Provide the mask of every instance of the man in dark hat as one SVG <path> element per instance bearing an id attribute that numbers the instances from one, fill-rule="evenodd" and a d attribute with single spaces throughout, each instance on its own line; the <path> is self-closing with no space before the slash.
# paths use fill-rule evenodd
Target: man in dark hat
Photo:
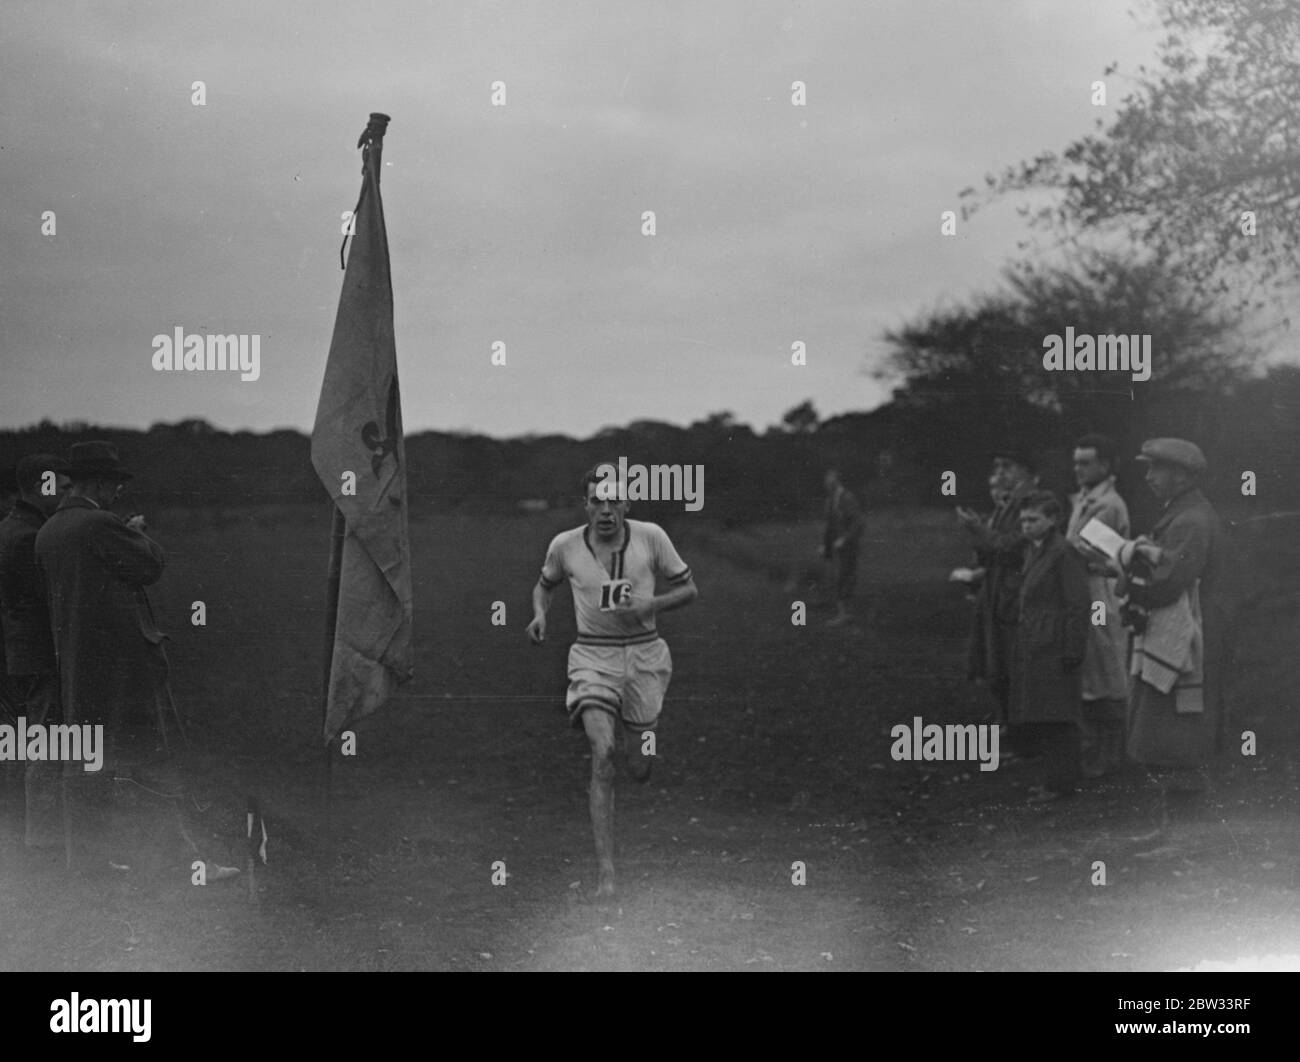
<path id="1" fill-rule="evenodd" d="M 35 543 L 39 529 L 57 506 L 69 483 L 65 464 L 52 454 L 29 455 L 18 462 L 15 477 L 19 496 L 10 514 L 0 521 L 0 618 L 3 628 L 4 658 L 13 700 L 11 726 L 21 717 L 29 727 L 61 722 L 58 673 L 42 575 L 36 563 Z M 23 771 L 25 806 L 25 845 L 30 848 L 49 848 L 63 845 L 59 764 L 37 761 L 27 763 Z"/>
<path id="2" fill-rule="evenodd" d="M 972 510 L 958 506 L 958 521 L 968 531 L 976 556 L 976 566 L 985 570 L 976 598 L 967 669 L 969 679 L 985 681 L 996 703 L 998 725 L 1005 726 L 1009 723 L 1012 657 L 1018 629 L 1020 584 L 1027 542 L 1019 524 L 1020 503 L 1037 489 L 1036 465 L 1024 449 L 1012 447 L 992 452 L 993 470 L 989 483 L 991 494 L 999 500 L 990 516 L 985 519 Z"/>
<path id="3" fill-rule="evenodd" d="M 154 623 L 143 588 L 159 580 L 165 563 L 162 547 L 109 510 L 132 476 L 122 466 L 116 448 L 105 441 L 73 444 L 68 467 L 72 488 L 36 536 L 36 556 L 45 580 L 60 676 L 64 719 L 69 724 L 103 726 L 105 757 L 103 770 L 92 773 L 67 770 L 65 792 L 78 855 L 84 846 L 92 850 L 91 866 L 127 867 L 126 856 L 109 837 L 114 774 L 146 755 L 148 728 L 155 712 L 155 684 L 166 674 L 161 634 Z"/>
<path id="4" fill-rule="evenodd" d="M 1223 675 L 1224 647 L 1233 594 L 1227 572 L 1227 543 L 1220 519 L 1197 485 L 1207 463 L 1199 447 L 1185 439 L 1161 438 L 1145 441 L 1137 459 L 1147 464 L 1146 483 L 1164 507 L 1151 532 L 1120 552 L 1118 591 L 1127 594 L 1134 631 L 1127 750 L 1130 758 L 1145 767 L 1161 785 L 1159 827 L 1150 839 L 1161 838 L 1172 821 L 1192 815 L 1204 796 L 1204 769 L 1213 757 Z"/>
<path id="5" fill-rule="evenodd" d="M 110 831 L 114 778 L 129 779 L 174 801 L 183 840 L 194 850 L 179 817 L 180 783 L 168 766 L 166 710 L 170 707 L 163 633 L 158 629 L 144 588 L 158 581 L 166 565 L 162 548 L 144 533 L 142 516 L 125 521 L 109 510 L 132 475 L 123 468 L 115 447 L 105 442 L 86 442 L 71 447 L 69 466 L 70 492 L 36 536 L 36 555 L 45 579 L 58 662 L 65 722 L 104 726 L 105 768 L 96 774 L 68 770 L 66 794 L 78 845 L 90 850 L 89 866 L 129 869 L 126 853 Z"/>

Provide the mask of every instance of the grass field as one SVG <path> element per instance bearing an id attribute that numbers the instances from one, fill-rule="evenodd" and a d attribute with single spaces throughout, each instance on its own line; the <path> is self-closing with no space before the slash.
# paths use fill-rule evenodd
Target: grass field
<path id="1" fill-rule="evenodd" d="M 413 520 L 416 676 L 384 711 L 357 726 L 358 755 L 336 763 L 327 815 L 318 745 L 327 519 L 325 508 L 159 512 L 150 529 L 169 552 L 169 569 L 152 596 L 171 643 L 174 691 L 193 728 L 191 778 L 208 844 L 237 860 L 244 799 L 255 793 L 264 805 L 271 842 L 254 903 L 243 880 L 192 887 L 188 862 L 156 858 L 166 826 L 145 802 L 123 813 L 139 826 L 141 857 L 131 873 L 108 879 L 65 878 L 57 863 L 24 855 L 11 790 L 0 840 L 0 967 L 7 969 L 782 969 L 1152 969 L 1300 951 L 1297 887 L 1295 612 L 1245 627 L 1233 702 L 1240 723 L 1257 731 L 1260 755 L 1219 765 L 1213 822 L 1184 829 L 1175 853 L 1143 862 L 1125 857 L 1121 838 L 1145 826 L 1149 802 L 1135 779 L 1098 785 L 1045 810 L 1024 804 L 1028 767 L 893 763 L 888 732 L 896 722 L 979 722 L 989 705 L 962 677 L 968 605 L 945 575 L 967 558 L 948 514 L 884 513 L 871 516 L 860 581 L 864 621 L 832 630 L 813 579 L 816 524 L 726 532 L 687 522 L 674 534 L 701 587 L 697 604 L 660 620 L 675 661 L 652 781 L 644 788 L 618 781 L 616 822 L 621 895 L 613 907 L 583 902 L 595 870 L 586 804 L 587 745 L 561 715 L 573 609 L 561 591 L 545 646 L 528 645 L 529 597 L 549 536 L 577 520 L 571 513 L 513 517 L 432 516 Z M 807 626 L 791 625 L 792 599 L 810 604 Z M 191 604 L 206 603 L 207 626 L 190 626 Z M 493 602 L 506 602 L 507 626 L 491 625 Z M 1106 862 L 1107 885 L 1092 885 L 1095 861 Z M 793 863 L 804 863 L 807 884 L 791 884 Z M 505 863 L 507 884 L 492 884 L 495 862 Z"/>

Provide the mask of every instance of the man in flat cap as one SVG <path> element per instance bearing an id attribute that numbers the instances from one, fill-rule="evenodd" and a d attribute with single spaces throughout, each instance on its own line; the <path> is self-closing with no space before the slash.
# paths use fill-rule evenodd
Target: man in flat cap
<path id="1" fill-rule="evenodd" d="M 65 464 L 52 454 L 31 454 L 18 462 L 15 472 L 18 497 L 10 514 L 0 521 L 0 617 L 3 627 L 4 658 L 13 700 L 11 726 L 23 719 L 28 727 L 60 723 L 59 680 L 42 575 L 36 563 L 35 543 L 39 530 L 58 504 L 69 483 Z M 56 763 L 29 761 L 23 769 L 25 846 L 29 848 L 61 848 L 63 841 L 60 790 L 61 767 Z"/>
<path id="2" fill-rule="evenodd" d="M 1127 749 L 1129 757 L 1161 781 L 1160 827 L 1157 836 L 1174 821 L 1193 815 L 1204 795 L 1204 772 L 1214 755 L 1227 626 L 1231 612 L 1231 588 L 1227 573 L 1227 543 L 1220 519 L 1197 485 L 1207 463 L 1198 445 L 1182 439 L 1162 438 L 1145 441 L 1137 459 L 1147 464 L 1146 483 L 1164 507 L 1151 532 L 1120 552 L 1118 591 L 1127 595 L 1134 630 Z"/>
<path id="3" fill-rule="evenodd" d="M 1019 512 L 1021 502 L 1038 488 L 1035 462 L 1024 448 L 1010 447 L 992 452 L 993 470 L 989 480 L 990 492 L 998 501 L 987 519 L 969 508 L 957 507 L 958 522 L 967 530 L 976 555 L 976 566 L 985 570 L 976 598 L 968 657 L 967 678 L 985 681 L 995 701 L 997 724 L 1005 727 L 1009 723 L 1012 659 L 1018 629 L 1020 584 L 1027 540 L 1020 529 Z"/>

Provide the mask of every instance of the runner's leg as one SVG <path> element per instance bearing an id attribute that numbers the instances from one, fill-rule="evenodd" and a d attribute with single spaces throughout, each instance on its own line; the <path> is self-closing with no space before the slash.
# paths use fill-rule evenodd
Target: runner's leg
<path id="1" fill-rule="evenodd" d="M 655 643 L 630 647 L 626 651 L 628 680 L 625 687 L 621 713 L 624 745 L 629 773 L 636 782 L 643 783 L 649 778 L 657 749 L 653 742 L 656 728 L 672 673 L 671 652 L 660 638 Z"/>
<path id="2" fill-rule="evenodd" d="M 593 706 L 582 708 L 582 723 L 591 745 L 592 761 L 592 773 L 589 794 L 589 803 L 599 869 L 597 896 L 611 896 L 614 890 L 613 837 L 614 794 L 614 756 L 616 718 L 606 708 Z"/>
<path id="3" fill-rule="evenodd" d="M 623 726 L 623 736 L 626 760 L 631 777 L 638 783 L 644 783 L 650 776 L 654 758 L 645 752 L 647 737 L 653 732 L 644 726 L 638 724 L 625 722 Z"/>

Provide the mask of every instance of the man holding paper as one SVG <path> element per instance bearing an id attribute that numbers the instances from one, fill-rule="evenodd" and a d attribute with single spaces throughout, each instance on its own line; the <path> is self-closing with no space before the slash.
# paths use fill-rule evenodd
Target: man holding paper
<path id="1" fill-rule="evenodd" d="M 1220 519 L 1196 484 L 1207 463 L 1199 447 L 1187 440 L 1164 438 L 1145 441 L 1137 459 L 1147 464 L 1146 483 L 1164 506 L 1148 540 L 1145 536 L 1120 549 L 1118 590 L 1143 612 L 1134 637 L 1127 750 L 1130 758 L 1162 776 L 1159 836 L 1174 815 L 1186 814 L 1204 793 L 1203 770 L 1214 754 L 1225 639 L 1231 610 L 1227 547 Z"/>
<path id="2" fill-rule="evenodd" d="M 1083 776 L 1095 778 L 1118 771 L 1123 763 L 1127 692 L 1128 634 L 1122 622 L 1114 572 L 1090 553 L 1089 544 L 1117 558 L 1120 544 L 1130 535 L 1129 512 L 1114 483 L 1115 445 L 1109 438 L 1096 434 L 1083 436 L 1074 444 L 1073 465 L 1079 492 L 1070 496 L 1071 512 L 1065 538 L 1087 561 L 1088 587 L 1093 610 L 1081 676 L 1083 707 Z M 1087 527 L 1088 538 L 1081 537 Z"/>

